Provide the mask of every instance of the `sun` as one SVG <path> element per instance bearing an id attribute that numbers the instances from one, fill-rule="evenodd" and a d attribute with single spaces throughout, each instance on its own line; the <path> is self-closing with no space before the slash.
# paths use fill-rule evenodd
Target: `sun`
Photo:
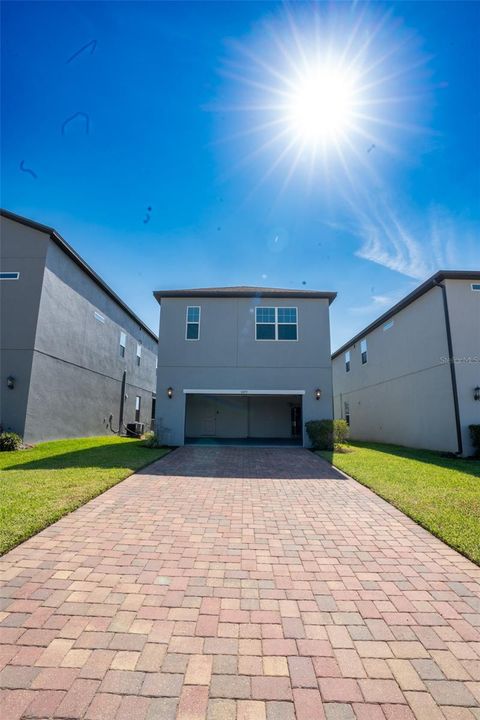
<path id="1" fill-rule="evenodd" d="M 317 145 L 340 140 L 354 127 L 356 96 L 358 89 L 355 73 L 330 63 L 320 63 L 316 62 L 297 79 L 290 83 L 294 86 L 284 107 L 285 120 L 298 141 Z"/>

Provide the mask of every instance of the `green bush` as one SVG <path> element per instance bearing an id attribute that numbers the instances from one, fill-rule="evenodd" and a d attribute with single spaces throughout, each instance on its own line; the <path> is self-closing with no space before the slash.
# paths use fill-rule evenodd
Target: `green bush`
<path id="1" fill-rule="evenodd" d="M 344 444 L 348 441 L 349 435 L 349 427 L 346 421 L 342 419 L 338 419 L 333 421 L 334 444 Z"/>
<path id="2" fill-rule="evenodd" d="M 474 445 L 475 449 L 475 456 L 480 458 L 480 424 L 469 424 L 470 435 L 472 440 L 472 444 Z"/>
<path id="3" fill-rule="evenodd" d="M 145 434 L 143 442 L 142 441 L 142 446 L 150 448 L 159 448 L 163 446 L 159 441 L 155 433 L 153 432 L 149 432 Z"/>
<path id="4" fill-rule="evenodd" d="M 323 420 L 308 421 L 305 425 L 307 433 L 312 444 L 313 449 L 318 450 L 329 450 L 333 449 L 333 421 L 331 420 L 325 419 Z"/>
<path id="5" fill-rule="evenodd" d="M 18 434 L 11 432 L 2 432 L 0 435 L 0 451 L 13 451 L 17 450 L 21 447 L 22 443 L 22 438 Z"/>
<path id="6" fill-rule="evenodd" d="M 342 444 L 347 441 L 349 434 L 349 427 L 345 420 L 334 420 L 324 419 L 322 420 L 308 421 L 306 424 L 307 433 L 312 444 L 313 449 L 318 450 L 332 450 L 335 445 Z"/>

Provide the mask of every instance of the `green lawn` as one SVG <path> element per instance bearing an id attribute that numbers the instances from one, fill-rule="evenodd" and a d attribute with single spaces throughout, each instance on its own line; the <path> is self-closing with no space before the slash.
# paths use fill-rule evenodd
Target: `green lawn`
<path id="1" fill-rule="evenodd" d="M 0 554 L 5 552 L 106 490 L 139 469 L 162 457 L 169 450 L 144 448 L 140 441 L 112 436 L 53 441 L 40 444 L 32 449 L 0 453 Z"/>
<path id="2" fill-rule="evenodd" d="M 445 458 L 434 452 L 376 443 L 352 443 L 350 453 L 320 452 L 323 457 L 391 503 L 442 540 L 480 565 L 480 461 Z"/>

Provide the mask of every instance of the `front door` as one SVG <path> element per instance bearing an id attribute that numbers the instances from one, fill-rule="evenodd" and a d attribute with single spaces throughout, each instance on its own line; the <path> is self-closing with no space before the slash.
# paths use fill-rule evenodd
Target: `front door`
<path id="1" fill-rule="evenodd" d="M 291 408 L 291 430 L 292 438 L 298 439 L 301 434 L 301 406 L 295 406 Z"/>

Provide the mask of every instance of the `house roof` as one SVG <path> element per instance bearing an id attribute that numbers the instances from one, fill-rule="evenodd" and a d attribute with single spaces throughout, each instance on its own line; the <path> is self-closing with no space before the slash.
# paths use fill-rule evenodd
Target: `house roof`
<path id="1" fill-rule="evenodd" d="M 247 298 L 254 297 L 279 298 L 329 299 L 329 305 L 336 297 L 336 292 L 274 288 L 251 286 L 235 286 L 231 287 L 218 287 L 154 291 L 154 296 L 160 304 L 162 298 Z"/>
<path id="2" fill-rule="evenodd" d="M 480 280 L 480 271 L 469 270 L 463 271 L 453 271 L 444 270 L 436 273 L 429 278 L 417 288 L 380 316 L 369 325 L 345 343 L 332 354 L 332 359 L 334 359 L 367 335 L 372 331 L 383 324 L 400 311 L 437 285 L 445 279 L 470 280 Z"/>
<path id="3" fill-rule="evenodd" d="M 41 232 L 48 234 L 53 241 L 112 299 L 148 334 L 158 343 L 158 338 L 152 330 L 135 314 L 107 284 L 81 257 L 62 237 L 55 229 L 28 218 L 23 217 L 5 209 L 0 209 L 0 213 L 3 217 L 30 227 Z"/>

